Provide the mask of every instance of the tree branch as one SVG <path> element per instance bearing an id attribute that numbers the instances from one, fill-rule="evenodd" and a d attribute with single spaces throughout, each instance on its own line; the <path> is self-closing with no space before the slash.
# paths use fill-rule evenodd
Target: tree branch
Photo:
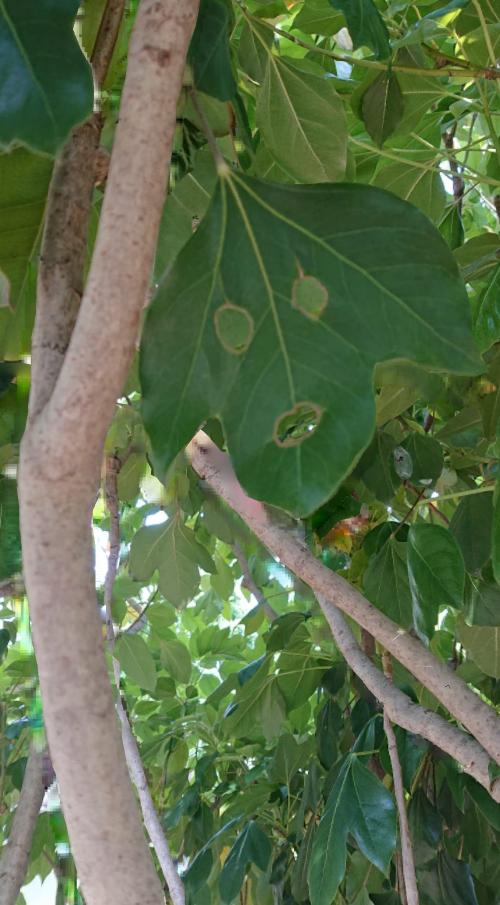
<path id="1" fill-rule="evenodd" d="M 408 731 L 422 736 L 449 754 L 463 766 L 465 772 L 490 791 L 490 780 L 488 770 L 490 759 L 487 752 L 470 736 L 433 712 L 415 703 L 389 680 L 361 650 L 345 618 L 337 607 L 329 603 L 328 612 L 328 621 L 337 647 L 352 670 L 383 705 L 388 718 Z M 500 788 L 494 786 L 491 793 L 495 800 L 500 801 Z M 320 600 L 322 595 L 317 595 L 321 606 L 329 601 Z"/>
<path id="2" fill-rule="evenodd" d="M 233 550 L 238 561 L 243 574 L 243 584 L 257 600 L 258 605 L 262 606 L 268 619 L 272 621 L 276 619 L 278 615 L 272 606 L 268 602 L 261 589 L 258 588 L 252 577 L 248 562 L 238 541 L 233 542 Z"/>
<path id="3" fill-rule="evenodd" d="M 496 712 L 477 695 L 451 670 L 418 641 L 373 606 L 352 586 L 343 578 L 330 570 L 314 557 L 304 544 L 279 527 L 270 523 L 263 504 L 249 498 L 244 493 L 237 480 L 227 455 L 216 447 L 207 435 L 200 430 L 187 449 L 193 467 L 240 516 L 267 548 L 321 596 L 321 604 L 328 622 L 333 615 L 331 601 L 368 631 L 421 681 L 477 739 L 495 761 L 500 764 L 500 720 Z"/>
<path id="4" fill-rule="evenodd" d="M 106 5 L 100 24 L 94 47 L 92 53 L 91 62 L 97 87 L 102 88 L 109 68 L 116 44 L 125 6 L 127 0 L 108 0 Z"/>
<path id="5" fill-rule="evenodd" d="M 412 845 L 408 823 L 401 765 L 398 750 L 396 737 L 393 729 L 387 707 L 384 704 L 384 729 L 387 737 L 388 751 L 392 768 L 395 795 L 400 829 L 402 864 L 402 868 L 406 897 L 408 905 L 419 905 L 419 901 Z M 385 678 L 392 684 L 393 679 L 391 654 L 385 650 L 382 658 Z"/>
<path id="6" fill-rule="evenodd" d="M 15 905 L 18 896 L 26 876 L 33 834 L 44 796 L 45 791 L 42 778 L 42 754 L 36 750 L 32 741 L 28 758 L 22 787 L 10 834 L 6 845 L 2 850 L 2 855 L 0 863 L 0 905 Z"/>
<path id="7" fill-rule="evenodd" d="M 185 905 L 185 887 L 177 871 L 148 786 L 136 741 L 131 729 L 120 692 L 120 669 L 119 662 L 113 655 L 115 639 L 111 613 L 111 603 L 113 586 L 119 564 L 120 544 L 119 502 L 117 478 L 123 462 L 129 457 L 125 454 L 122 461 L 116 456 L 106 457 L 106 502 L 110 517 L 110 551 L 104 589 L 104 598 L 106 609 L 106 630 L 109 650 L 112 657 L 114 674 L 117 690 L 117 701 L 116 708 L 122 724 L 122 738 L 127 764 L 138 792 L 145 826 L 152 842 L 169 889 L 174 905 Z"/>
<path id="8" fill-rule="evenodd" d="M 86 288 L 66 355 L 61 352 L 70 335 L 75 312 L 68 317 L 64 300 L 74 288 L 55 275 L 53 296 L 46 296 L 37 311 L 36 334 L 45 340 L 38 348 L 32 383 L 33 401 L 21 447 L 18 485 L 25 580 L 28 594 L 46 730 L 75 861 L 88 905 L 137 905 L 164 905 L 163 888 L 153 863 L 128 772 L 111 689 L 96 600 L 91 531 L 92 510 L 99 481 L 104 441 L 132 357 L 151 267 L 167 181 L 176 118 L 175 111 L 198 4 L 196 0 L 140 0 L 131 39 L 128 67 L 98 235 Z M 65 248 L 74 248 L 71 236 Z"/>

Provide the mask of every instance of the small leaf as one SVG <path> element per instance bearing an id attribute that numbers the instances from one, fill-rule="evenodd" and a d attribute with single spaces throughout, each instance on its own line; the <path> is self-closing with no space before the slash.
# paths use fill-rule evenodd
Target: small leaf
<path id="1" fill-rule="evenodd" d="M 273 43 L 273 36 L 271 31 L 255 21 L 250 22 L 246 21 L 243 27 L 238 48 L 238 55 L 241 66 L 245 73 L 254 81 L 260 84 L 264 81 L 266 71 L 268 55 Z"/>
<path id="2" fill-rule="evenodd" d="M 168 639 L 160 641 L 160 650 L 163 666 L 173 679 L 183 684 L 188 684 L 191 676 L 191 658 L 189 652 L 183 643 L 177 640 Z"/>
<path id="3" fill-rule="evenodd" d="M 147 618 L 154 630 L 160 638 L 165 637 L 165 633 L 169 631 L 170 627 L 176 620 L 177 614 L 173 607 L 165 603 L 157 603 L 147 608 Z"/>
<path id="4" fill-rule="evenodd" d="M 120 667 L 133 682 L 146 690 L 154 692 L 157 680 L 156 667 L 151 653 L 145 641 L 138 634 L 132 635 L 124 634 L 119 637 L 116 643 L 114 655 L 120 663 Z"/>
<path id="5" fill-rule="evenodd" d="M 345 175 L 347 148 L 347 121 L 342 102 L 332 84 L 284 62 L 274 55 L 269 55 L 265 77 L 256 107 L 256 123 L 261 130 L 267 148 L 280 166 L 297 181 L 313 183 L 341 181 Z"/>
<path id="6" fill-rule="evenodd" d="M 374 52 L 377 59 L 387 59 L 391 53 L 389 35 L 384 21 L 373 0 L 330 0 L 331 6 L 344 14 L 347 22 L 347 27 L 353 42 L 354 49 L 361 47 L 370 47 Z"/>
<path id="7" fill-rule="evenodd" d="M 307 877 L 313 846 L 316 828 L 315 820 L 311 819 L 307 828 L 306 834 L 301 843 L 298 856 L 293 869 L 291 879 L 291 888 L 292 894 L 297 902 L 305 902 L 309 897 L 309 889 L 307 881 Z"/>
<path id="8" fill-rule="evenodd" d="M 80 0 L 24 0 L 20 3 L 15 0 L 4 0 L 0 7 L 0 144 L 6 147 L 19 141 L 40 152 L 55 155 L 64 143 L 72 128 L 92 113 L 94 91 L 91 69 L 79 46 L 73 27 Z"/>
<path id="9" fill-rule="evenodd" d="M 362 108 L 364 124 L 368 133 L 380 148 L 395 130 L 401 121 L 404 110 L 404 100 L 396 73 L 391 72 L 382 72 L 370 85 L 364 95 Z"/>
<path id="10" fill-rule="evenodd" d="M 363 588 L 365 596 L 384 614 L 407 630 L 411 627 L 413 621 L 412 598 L 408 574 L 407 559 L 407 544 L 399 542 L 399 531 L 396 536 L 390 537 L 371 560 L 363 579 Z"/>
<path id="11" fill-rule="evenodd" d="M 500 338 L 500 264 L 497 264 L 491 275 L 488 284 L 482 292 L 479 301 L 476 314 L 474 330 L 476 341 L 481 352 L 490 348 L 490 346 Z"/>
<path id="12" fill-rule="evenodd" d="M 421 483 L 427 486 L 432 486 L 440 476 L 444 465 L 444 459 L 442 447 L 434 438 L 413 431 L 401 444 L 411 457 L 412 463 L 412 483 Z"/>
<path id="13" fill-rule="evenodd" d="M 201 0 L 198 17 L 188 54 L 188 58 L 192 63 L 195 88 L 221 101 L 228 101 L 233 97 L 236 91 L 236 85 L 231 66 L 229 42 L 229 18 L 227 5 L 219 0 Z"/>
<path id="14" fill-rule="evenodd" d="M 292 779 L 299 769 L 305 766 L 309 759 L 311 754 L 311 745 L 309 740 L 299 745 L 292 734 L 285 734 L 280 736 L 278 741 L 269 773 L 271 781 L 280 783 L 289 787 Z"/>
<path id="15" fill-rule="evenodd" d="M 462 556 L 458 544 L 449 530 L 439 525 L 419 524 L 410 526 L 408 538 L 408 569 L 413 601 L 413 611 L 415 627 L 422 640 L 428 641 L 433 635 L 440 605 L 446 605 L 458 610 L 462 607 L 464 590 L 465 570 Z"/>
<path id="16" fill-rule="evenodd" d="M 222 902 L 231 903 L 238 894 L 243 884 L 248 865 L 253 862 L 261 871 L 266 871 L 271 855 L 271 846 L 267 836 L 254 821 L 249 821 L 237 838 L 226 859 L 219 878 L 219 890 Z"/>
<path id="17" fill-rule="evenodd" d="M 459 544 L 467 572 L 474 573 L 485 565 L 491 554 L 493 514 L 493 493 L 480 493 L 464 497 L 460 502 L 451 519 L 449 529 Z"/>

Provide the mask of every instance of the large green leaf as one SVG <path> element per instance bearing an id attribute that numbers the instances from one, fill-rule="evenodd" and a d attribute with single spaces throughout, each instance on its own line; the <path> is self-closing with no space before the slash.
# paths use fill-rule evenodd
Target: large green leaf
<path id="1" fill-rule="evenodd" d="M 308 876 L 311 905 L 331 905 L 345 871 L 346 859 L 346 843 L 348 831 L 352 834 L 364 855 L 382 872 L 386 873 L 396 844 L 396 815 L 394 803 L 390 794 L 376 777 L 353 755 L 344 762 L 327 802 L 323 816 L 315 836 Z"/>
<path id="2" fill-rule="evenodd" d="M 496 584 L 491 584 L 474 577 L 469 576 L 466 580 L 465 597 L 465 616 L 467 625 L 472 626 L 500 626 L 500 587 Z"/>
<path id="3" fill-rule="evenodd" d="M 408 537 L 408 568 L 413 601 L 413 613 L 415 627 L 422 640 L 429 640 L 433 635 L 440 606 L 450 606 L 457 609 L 462 607 L 464 590 L 465 570 L 462 556 L 456 540 L 449 530 L 443 526 L 431 524 L 417 524 L 411 526 Z"/>
<path id="4" fill-rule="evenodd" d="M 238 894 L 243 884 L 248 865 L 253 862 L 260 870 L 265 871 L 270 860 L 271 850 L 269 839 L 263 831 L 254 821 L 250 821 L 239 835 L 228 855 L 219 878 L 219 889 L 222 902 L 231 903 Z"/>
<path id="5" fill-rule="evenodd" d="M 450 530 L 459 544 L 467 572 L 474 573 L 485 565 L 491 554 L 491 544 L 493 513 L 492 493 L 483 493 L 464 497 L 460 502 L 450 522 Z"/>
<path id="6" fill-rule="evenodd" d="M 330 0 L 331 6 L 345 14 L 349 32 L 355 48 L 366 46 L 371 47 L 378 59 L 385 59 L 390 56 L 391 51 L 388 32 L 384 21 L 373 0 Z"/>
<path id="7" fill-rule="evenodd" d="M 189 50 L 188 57 L 193 67 L 194 82 L 197 89 L 222 101 L 228 101 L 233 97 L 236 91 L 236 85 L 231 66 L 229 43 L 229 13 L 228 6 L 221 0 L 201 0 L 197 22 Z"/>
<path id="8" fill-rule="evenodd" d="M 199 585 L 199 575 L 198 566 L 209 572 L 215 572 L 215 566 L 206 548 L 199 544 L 192 530 L 183 525 L 177 518 L 172 518 L 164 524 L 140 528 L 133 537 L 130 554 L 130 568 L 132 576 L 139 581 L 149 581 L 156 569 L 158 570 L 160 591 L 171 604 L 178 607 L 192 599 Z"/>
<path id="9" fill-rule="evenodd" d="M 344 16 L 340 13 L 334 11 L 328 0 L 306 0 L 294 19 L 294 27 L 306 34 L 317 35 L 321 35 L 327 37 L 331 37 L 338 33 L 345 24 Z"/>
<path id="10" fill-rule="evenodd" d="M 413 623 L 412 602 L 412 596 L 409 583 L 406 544 L 398 541 L 398 536 L 389 538 L 370 563 L 363 579 L 363 588 L 365 596 L 380 610 L 391 619 L 406 629 L 410 628 Z"/>
<path id="11" fill-rule="evenodd" d="M 35 150 L 55 155 L 63 144 L 72 128 L 92 113 L 94 91 L 91 69 L 79 46 L 73 27 L 80 0 L 60 0 L 56 3 L 51 0 L 0 0 L 0 145 L 8 147 L 15 142 L 24 143 Z"/>
<path id="12" fill-rule="evenodd" d="M 208 214 L 166 275 L 149 310 L 143 332 L 141 363 L 144 416 L 160 475 L 209 415 L 219 416 L 239 480 L 250 495 L 303 515 L 310 512 L 332 495 L 370 440 L 374 424 L 373 369 L 376 362 L 398 358 L 413 360 L 431 368 L 474 374 L 484 369 L 472 340 L 469 303 L 450 250 L 435 228 L 418 210 L 387 193 L 359 185 L 279 186 L 229 172 L 221 179 Z"/>
<path id="13" fill-rule="evenodd" d="M 169 638 L 160 642 L 160 652 L 163 665 L 167 672 L 177 681 L 186 684 L 189 682 L 191 674 L 191 658 L 188 650 L 183 643 L 175 639 Z"/>
<path id="14" fill-rule="evenodd" d="M 329 81 L 300 70 L 269 53 L 265 78 L 260 92 L 256 110 L 256 122 L 262 133 L 266 147 L 285 172 L 298 181 L 312 183 L 341 181 L 345 174 L 347 158 L 347 121 L 341 99 Z"/>
<path id="15" fill-rule="evenodd" d="M 419 892 L 422 905 L 478 905 L 473 882 L 469 866 L 466 862 L 455 859 L 444 852 L 438 852 L 436 860 L 431 861 L 423 867 L 419 874 Z"/>
<path id="16" fill-rule="evenodd" d="M 9 282 L 9 303 L 11 308 L 16 308 L 18 302 L 22 296 L 27 284 L 29 264 L 40 238 L 53 164 L 49 158 L 33 154 L 23 148 L 17 148 L 9 153 L 0 155 L 0 268 Z"/>
<path id="17" fill-rule="evenodd" d="M 155 664 L 151 653 L 144 639 L 138 634 L 122 634 L 116 643 L 114 655 L 120 663 L 120 667 L 132 681 L 141 687 L 149 691 L 154 692 L 156 685 L 157 677 Z"/>
<path id="18" fill-rule="evenodd" d="M 427 486 L 434 484 L 440 476 L 444 465 L 444 458 L 441 445 L 434 438 L 414 432 L 405 439 L 401 445 L 411 457 L 411 480 L 413 484 L 421 483 Z"/>

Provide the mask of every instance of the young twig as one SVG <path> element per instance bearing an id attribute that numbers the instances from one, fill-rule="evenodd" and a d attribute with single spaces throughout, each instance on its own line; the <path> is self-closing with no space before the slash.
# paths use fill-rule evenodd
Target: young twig
<path id="1" fill-rule="evenodd" d="M 266 598 L 261 589 L 258 588 L 252 577 L 248 562 L 238 541 L 233 542 L 233 550 L 243 574 L 243 586 L 247 588 L 257 601 L 258 604 L 262 606 L 267 617 L 272 621 L 276 619 L 278 615 L 272 606 L 268 603 Z"/>
<path id="2" fill-rule="evenodd" d="M 401 765 L 398 751 L 396 738 L 387 709 L 384 706 L 384 728 L 386 735 L 393 776 L 395 796 L 399 822 L 401 843 L 402 871 L 407 901 L 408 905 L 419 905 L 419 901 L 416 878 L 412 844 L 408 824 Z M 384 651 L 382 658 L 384 674 L 389 681 L 393 682 L 392 660 L 391 655 L 388 651 Z"/>

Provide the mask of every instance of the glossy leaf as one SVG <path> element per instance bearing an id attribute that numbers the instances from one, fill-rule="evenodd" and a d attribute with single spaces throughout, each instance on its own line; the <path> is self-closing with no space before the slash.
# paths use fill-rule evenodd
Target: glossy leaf
<path id="1" fill-rule="evenodd" d="M 379 76 L 373 81 L 363 96 L 363 119 L 367 132 L 380 148 L 400 124 L 404 109 L 404 99 L 399 84 L 397 75 L 392 72 L 381 72 Z"/>
<path id="2" fill-rule="evenodd" d="M 345 870 L 347 832 L 351 833 L 365 856 L 384 873 L 387 873 L 389 863 L 396 844 L 396 815 L 393 799 L 387 790 L 368 768 L 361 764 L 355 755 L 344 762 L 327 802 L 324 813 L 315 837 L 308 876 L 311 905 L 331 905 Z"/>
<path id="3" fill-rule="evenodd" d="M 117 641 L 113 654 L 120 663 L 120 667 L 133 682 L 146 690 L 154 692 L 156 685 L 157 677 L 155 664 L 148 646 L 141 636 L 137 634 L 132 635 L 122 634 Z"/>
<path id="4" fill-rule="evenodd" d="M 387 59 L 390 55 L 391 51 L 388 32 L 385 24 L 373 0 L 330 0 L 332 7 L 340 11 L 345 15 L 347 26 L 355 48 L 366 46 L 371 48 L 378 59 Z"/>
<path id="5" fill-rule="evenodd" d="M 53 164 L 49 158 L 34 154 L 23 148 L 17 148 L 9 153 L 0 154 L 0 268 L 9 283 L 9 304 L 12 309 L 16 308 L 26 288 L 28 277 L 29 263 L 40 239 Z"/>
<path id="6" fill-rule="evenodd" d="M 413 625 L 412 596 L 410 588 L 407 563 L 407 544 L 399 541 L 399 533 L 387 540 L 380 550 L 371 560 L 363 580 L 363 586 L 364 594 L 380 611 L 407 630 Z"/>
<path id="7" fill-rule="evenodd" d="M 233 97 L 236 91 L 236 85 L 231 66 L 229 43 L 229 19 L 228 6 L 221 0 L 201 0 L 197 22 L 189 50 L 188 58 L 192 63 L 195 88 L 222 101 L 228 101 Z"/>
<path id="8" fill-rule="evenodd" d="M 313 183 L 341 181 L 345 175 L 347 147 L 347 121 L 342 102 L 334 87 L 328 81 L 302 71 L 269 54 L 266 73 L 256 108 L 256 122 L 261 131 L 266 146 L 272 156 L 288 175 L 302 182 Z"/>
<path id="9" fill-rule="evenodd" d="M 73 30 L 74 21 L 79 4 L 78 0 L 61 0 L 56 4 L 50 0 L 3 0 L 0 10 L 0 146 L 8 147 L 17 142 L 25 144 L 37 151 L 55 155 L 65 141 L 72 128 L 92 113 L 94 89 L 90 67 L 81 50 Z"/>
<path id="10" fill-rule="evenodd" d="M 476 374 L 482 368 L 471 337 L 468 304 L 450 253 L 440 235 L 420 213 L 394 197 L 363 186 L 282 186 L 267 184 L 231 173 L 221 180 L 210 211 L 169 272 L 148 312 L 143 335 L 141 362 L 144 420 L 152 441 L 156 464 L 163 475 L 176 454 L 210 414 L 219 414 L 239 481 L 250 495 L 304 515 L 330 497 L 369 440 L 374 420 L 372 373 L 375 361 L 394 358 L 396 342 L 399 356 L 433 367 Z M 283 435 L 280 426 L 293 415 L 299 436 L 288 441 L 289 427 Z M 410 245 L 400 245 L 397 238 L 403 224 L 406 233 L 414 231 Z M 314 487 L 305 479 L 314 467 Z M 179 319 L 176 312 L 181 298 L 184 317 Z M 271 399 L 268 393 L 269 380 L 275 389 Z"/>
<path id="11" fill-rule="evenodd" d="M 413 602 L 413 612 L 415 628 L 422 639 L 428 641 L 433 635 L 440 606 L 450 606 L 457 609 L 462 607 L 464 590 L 465 572 L 463 560 L 458 544 L 452 534 L 443 526 L 431 524 L 417 524 L 411 526 L 408 537 L 408 569 Z"/>
<path id="12" fill-rule="evenodd" d="M 269 839 L 260 827 L 253 821 L 249 821 L 239 835 L 228 855 L 219 878 L 219 891 L 222 902 L 230 904 L 238 894 L 243 884 L 248 865 L 253 862 L 260 870 L 265 871 L 270 860 L 271 850 Z"/>
<path id="13" fill-rule="evenodd" d="M 493 502 L 491 493 L 483 493 L 464 497 L 460 502 L 452 517 L 449 528 L 459 544 L 467 572 L 474 573 L 482 568 L 490 557 L 491 551 L 492 524 L 493 518 Z"/>

